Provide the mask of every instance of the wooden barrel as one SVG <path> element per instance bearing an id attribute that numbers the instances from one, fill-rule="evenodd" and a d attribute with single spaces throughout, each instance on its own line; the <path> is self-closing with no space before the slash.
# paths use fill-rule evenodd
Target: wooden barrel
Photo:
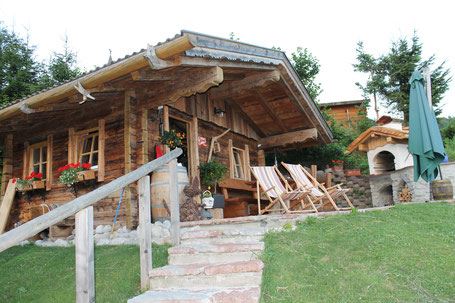
<path id="1" fill-rule="evenodd" d="M 169 166 L 165 165 L 153 172 L 151 179 L 151 207 L 152 217 L 154 222 L 159 221 L 169 220 L 170 215 L 166 206 L 170 208 L 169 197 L 169 183 L 170 181 Z M 177 166 L 177 174 L 180 204 L 182 204 L 184 200 L 184 196 L 183 191 L 184 187 L 189 184 L 187 172 L 186 168 L 182 166 Z"/>
<path id="2" fill-rule="evenodd" d="M 432 186 L 433 199 L 436 200 L 452 200 L 453 198 L 453 189 L 452 182 L 449 180 L 445 179 L 443 180 L 436 180 L 432 182 Z"/>

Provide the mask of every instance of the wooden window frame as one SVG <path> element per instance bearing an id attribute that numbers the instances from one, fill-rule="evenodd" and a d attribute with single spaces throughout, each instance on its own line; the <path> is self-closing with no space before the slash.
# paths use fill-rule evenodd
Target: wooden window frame
<path id="1" fill-rule="evenodd" d="M 251 181 L 250 166 L 249 146 L 246 144 L 242 150 L 242 148 L 234 147 L 231 138 L 228 142 L 229 158 L 229 167 L 230 165 L 229 174 L 230 178 L 238 180 L 242 180 Z M 238 153 L 241 167 L 242 171 L 241 172 L 242 175 L 240 177 L 236 176 L 236 166 L 238 166 L 236 163 L 236 157 L 235 153 Z"/>
<path id="2" fill-rule="evenodd" d="M 97 172 L 97 176 L 98 182 L 104 181 L 105 175 L 105 123 L 104 119 L 98 120 L 98 127 L 90 128 L 82 130 L 76 132 L 73 127 L 68 130 L 68 163 L 80 163 L 83 155 L 88 153 L 82 153 L 83 143 L 85 138 L 90 137 L 98 137 L 98 148 L 96 152 L 98 153 L 98 162 L 96 166 L 92 169 Z M 90 155 L 90 162 L 93 156 L 94 140 L 92 140 Z M 96 135 L 92 134 L 96 132 Z"/>
<path id="3" fill-rule="evenodd" d="M 53 142 L 53 136 L 48 134 L 47 140 L 29 145 L 26 141 L 24 145 L 23 168 L 23 178 L 25 178 L 32 172 L 35 165 L 37 165 L 33 163 L 33 153 L 35 148 L 40 148 L 40 160 L 39 164 L 41 173 L 41 165 L 46 164 L 46 175 L 43 175 L 43 180 L 46 184 L 46 190 L 50 190 L 52 186 L 53 176 L 52 168 Z M 42 159 L 42 148 L 46 146 L 46 160 Z"/>
<path id="4" fill-rule="evenodd" d="M 38 172 L 43 174 L 42 169 L 42 168 L 45 164 L 46 168 L 46 173 L 48 168 L 47 160 L 47 156 L 48 150 L 47 141 L 41 141 L 43 142 L 36 143 L 29 146 L 28 151 L 28 174 L 34 171 L 34 167 L 38 165 L 39 167 Z M 39 158 L 40 158 L 37 163 L 34 163 L 34 151 L 35 149 L 39 149 Z M 43 159 L 43 150 L 46 149 L 46 159 Z M 47 180 L 47 176 L 43 175 L 43 181 Z"/>

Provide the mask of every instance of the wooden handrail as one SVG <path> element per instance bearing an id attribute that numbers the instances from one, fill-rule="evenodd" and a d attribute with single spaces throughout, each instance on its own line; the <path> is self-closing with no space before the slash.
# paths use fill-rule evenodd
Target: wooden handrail
<path id="1" fill-rule="evenodd" d="M 181 155 L 182 151 L 179 147 L 163 156 L 150 162 L 127 174 L 106 184 L 55 209 L 20 226 L 4 234 L 0 235 L 0 252 L 1 252 L 35 235 L 45 229 L 61 221 L 94 204 L 100 200 L 108 196 L 112 193 L 132 183 L 149 174 L 156 169 L 166 164 Z"/>

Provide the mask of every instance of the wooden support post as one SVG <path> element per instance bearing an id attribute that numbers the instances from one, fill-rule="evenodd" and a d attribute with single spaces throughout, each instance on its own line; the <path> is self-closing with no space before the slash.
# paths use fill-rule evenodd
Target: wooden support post
<path id="1" fill-rule="evenodd" d="M 317 184 L 316 185 L 317 181 L 316 182 L 317 178 L 317 165 L 311 165 L 311 174 L 314 178 L 313 185 L 316 186 Z"/>
<path id="2" fill-rule="evenodd" d="M 194 115 L 190 124 L 190 141 L 189 141 L 191 145 L 190 156 L 190 176 L 193 178 L 197 176 L 199 176 L 199 167 L 200 161 L 199 157 L 198 140 L 198 118 Z"/>
<path id="3" fill-rule="evenodd" d="M 258 166 L 265 166 L 266 163 L 265 158 L 265 154 L 264 150 L 260 149 L 258 151 Z"/>
<path id="4" fill-rule="evenodd" d="M 106 139 L 105 130 L 105 120 L 101 118 L 98 122 L 98 135 L 99 133 L 98 142 L 99 140 L 98 149 L 98 182 L 103 182 L 105 178 L 105 137 Z"/>
<path id="5" fill-rule="evenodd" d="M 94 247 L 93 224 L 93 206 L 90 206 L 76 213 L 75 218 L 75 225 L 76 229 L 75 236 L 76 262 L 76 303 L 84 303 L 95 302 L 95 286 L 94 263 Z"/>
<path id="6" fill-rule="evenodd" d="M 53 165 L 53 136 L 51 133 L 47 138 L 47 157 L 46 162 L 47 160 L 46 183 L 46 189 L 47 191 L 51 190 L 53 181 L 53 173 L 52 169 Z"/>
<path id="7" fill-rule="evenodd" d="M 150 199 L 150 176 L 147 175 L 141 178 L 138 182 L 139 217 L 138 234 L 140 249 L 140 268 L 141 286 L 141 290 L 148 290 L 150 281 L 149 273 L 152 268 L 152 245 L 151 222 Z"/>
<path id="8" fill-rule="evenodd" d="M 250 161 L 250 154 L 249 145 L 247 144 L 245 144 L 244 155 L 244 160 L 245 164 L 244 165 L 245 173 L 245 177 L 247 181 L 251 181 Z"/>
<path id="9" fill-rule="evenodd" d="M 168 106 L 164 105 L 163 108 L 163 129 L 164 131 L 168 131 L 170 130 L 169 119 L 169 110 Z M 170 150 L 168 146 L 166 144 L 165 149 L 165 151 L 167 154 Z"/>
<path id="10" fill-rule="evenodd" d="M 148 124 L 148 111 L 149 110 L 145 109 L 142 111 L 141 120 L 141 139 L 142 143 L 141 150 L 141 156 L 140 160 L 142 165 L 147 163 L 149 158 L 148 159 L 149 147 Z"/>
<path id="11" fill-rule="evenodd" d="M 325 187 L 328 188 L 332 186 L 332 182 L 333 174 L 331 173 L 326 173 L 325 183 Z"/>
<path id="12" fill-rule="evenodd" d="M 2 180 L 1 186 L 0 195 L 4 195 L 5 194 L 9 179 L 13 178 L 12 177 L 13 167 L 13 135 L 9 133 L 6 137 L 4 144 L 4 150 L 3 165 Z"/>
<path id="13" fill-rule="evenodd" d="M 124 168 L 125 174 L 130 172 L 132 169 L 132 159 L 131 136 L 131 127 L 132 129 L 131 120 L 131 98 L 135 96 L 134 90 L 126 90 L 124 97 Z M 124 201 L 125 199 L 126 217 L 126 224 L 128 228 L 132 228 L 132 218 L 131 195 L 131 188 L 128 186 L 125 190 L 125 194 Z"/>
<path id="14" fill-rule="evenodd" d="M 180 216 L 179 193 L 178 189 L 177 168 L 177 160 L 175 159 L 170 162 L 169 161 L 170 178 L 169 199 L 170 203 L 171 221 L 171 240 L 173 245 L 178 245 L 180 241 Z"/>

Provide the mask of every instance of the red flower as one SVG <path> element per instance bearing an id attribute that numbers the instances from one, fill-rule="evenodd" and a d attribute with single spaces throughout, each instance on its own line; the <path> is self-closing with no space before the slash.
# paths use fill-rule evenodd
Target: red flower
<path id="1" fill-rule="evenodd" d="M 59 167 L 57 171 L 60 173 L 70 168 L 68 164 L 66 165 L 65 165 L 61 167 Z"/>
<path id="2" fill-rule="evenodd" d="M 93 166 L 89 163 L 84 163 L 83 162 L 82 167 L 84 170 L 88 170 L 92 168 L 90 167 Z"/>

